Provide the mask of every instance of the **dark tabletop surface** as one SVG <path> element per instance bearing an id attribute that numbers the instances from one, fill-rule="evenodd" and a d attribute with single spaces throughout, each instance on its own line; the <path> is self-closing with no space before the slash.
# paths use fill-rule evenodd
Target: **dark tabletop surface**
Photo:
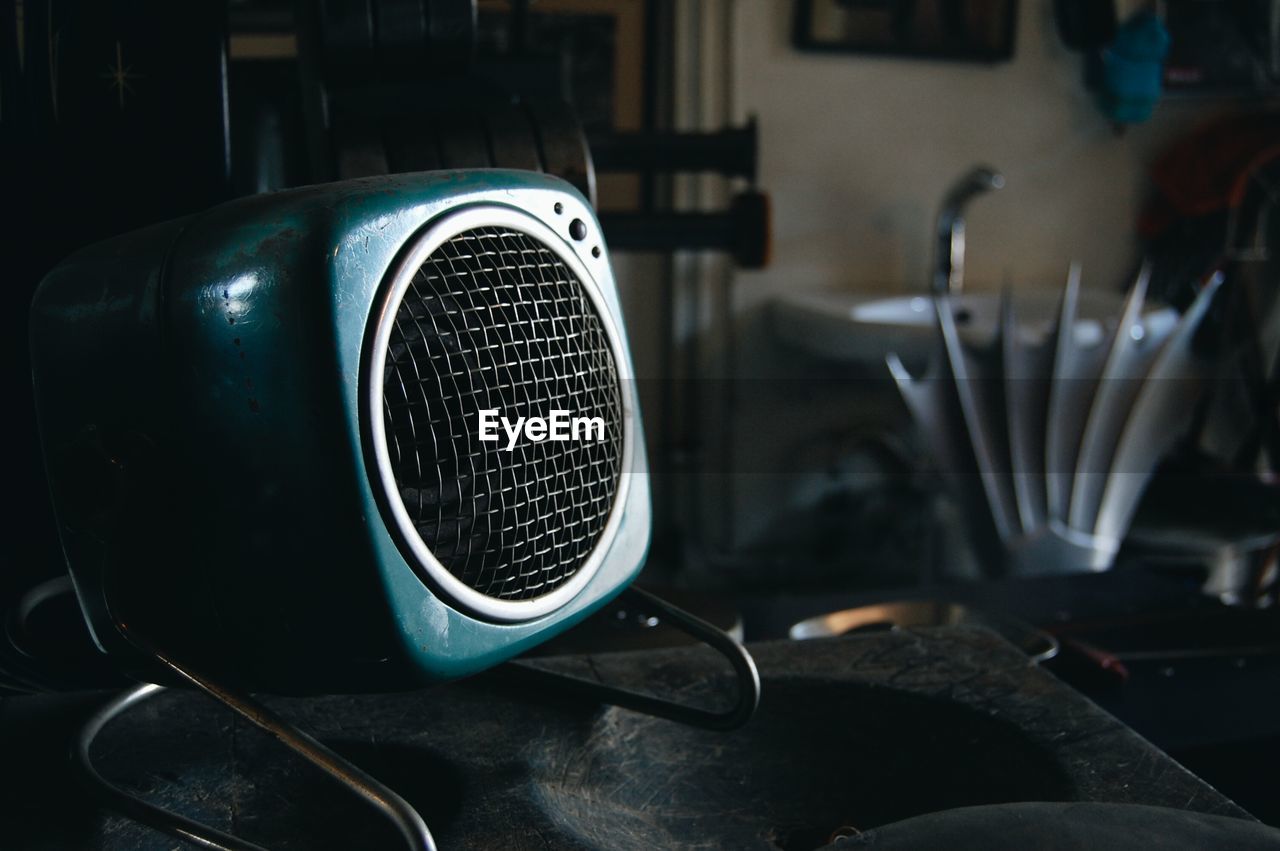
<path id="1" fill-rule="evenodd" d="M 395 788 L 423 813 L 441 848 L 816 848 L 835 835 L 955 807 L 1023 801 L 1138 803 L 1248 819 L 1244 811 L 992 633 L 971 627 L 944 627 L 800 642 L 751 644 L 765 684 L 759 713 L 745 728 L 728 734 L 697 730 L 613 708 L 588 706 L 492 676 L 405 694 L 267 700 L 272 707 Z M 199 694 L 170 691 L 148 701 L 104 730 L 94 753 L 104 775 L 158 803 L 271 848 L 395 848 L 398 836 L 371 809 L 263 734 Z M 8 848 L 173 848 L 176 841 L 101 810 L 74 780 L 66 758 L 71 731 L 108 695 L 85 693 L 11 698 L 0 702 L 0 744 L 9 780 L 0 805 L 0 846 Z M 550 658 L 538 663 L 611 683 L 648 689 L 684 700 L 715 703 L 733 684 L 722 662 L 702 647 Z"/>

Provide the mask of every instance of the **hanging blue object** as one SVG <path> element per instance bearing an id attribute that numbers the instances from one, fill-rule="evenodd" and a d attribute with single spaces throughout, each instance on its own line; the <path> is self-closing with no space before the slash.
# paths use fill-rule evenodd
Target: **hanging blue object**
<path id="1" fill-rule="evenodd" d="M 1111 120 L 1119 124 L 1139 123 L 1149 119 L 1162 92 L 1163 65 L 1170 46 L 1170 36 L 1162 21 L 1154 12 L 1144 11 L 1132 17 L 1119 28 L 1112 44 L 1102 52 L 1102 86 L 1099 96 L 1100 107 Z"/>

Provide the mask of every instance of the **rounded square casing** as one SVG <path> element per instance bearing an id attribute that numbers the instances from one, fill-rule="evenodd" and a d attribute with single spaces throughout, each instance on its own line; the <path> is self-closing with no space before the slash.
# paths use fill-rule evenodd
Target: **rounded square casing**
<path id="1" fill-rule="evenodd" d="M 579 622 L 625 588 L 642 566 L 650 534 L 649 492 L 642 430 L 619 300 L 597 221 L 585 200 L 564 181 L 535 173 L 488 170 L 370 178 L 247 198 L 89 247 L 53 269 L 39 289 L 30 314 L 33 366 L 45 461 L 66 557 L 80 601 L 98 645 L 132 673 L 146 677 L 153 669 L 115 627 L 122 621 L 149 641 L 252 689 L 288 693 L 381 690 L 464 676 L 503 661 Z M 586 568 L 558 591 L 552 604 L 488 609 L 421 564 L 421 546 L 396 518 L 394 489 L 386 486 L 376 410 L 379 341 L 398 276 L 427 239 L 447 237 L 450 229 L 492 219 L 534 233 L 580 276 L 613 340 L 626 446 L 614 510 Z"/>

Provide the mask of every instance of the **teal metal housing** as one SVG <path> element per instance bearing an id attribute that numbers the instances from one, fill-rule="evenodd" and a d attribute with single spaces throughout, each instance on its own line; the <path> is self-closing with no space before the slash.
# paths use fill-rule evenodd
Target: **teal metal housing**
<path id="1" fill-rule="evenodd" d="M 490 205 L 518 210 L 550 228 L 591 277 L 628 358 L 620 305 L 598 223 L 585 199 L 564 181 L 536 173 L 487 170 L 378 177 L 247 198 L 89 247 L 52 270 L 36 293 L 31 314 L 33 369 L 45 461 L 66 558 L 81 605 L 97 644 L 133 676 L 158 678 L 155 667 L 118 627 L 246 688 L 292 694 L 393 689 L 465 676 L 508 659 L 579 622 L 622 590 L 643 566 L 651 525 L 645 454 L 634 381 L 624 381 L 631 443 L 630 479 L 615 534 L 599 543 L 604 557 L 588 583 L 560 608 L 532 620 L 498 622 L 467 612 L 422 580 L 388 526 L 368 460 L 366 363 L 374 311 L 394 263 L 426 228 L 453 212 Z"/>

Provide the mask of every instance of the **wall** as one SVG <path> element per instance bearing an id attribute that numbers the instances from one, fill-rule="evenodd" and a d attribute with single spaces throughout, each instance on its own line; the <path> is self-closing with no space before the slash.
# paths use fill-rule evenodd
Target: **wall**
<path id="1" fill-rule="evenodd" d="M 740 293 L 748 302 L 791 287 L 913 291 L 924 286 L 930 267 L 932 225 L 936 206 L 947 185 L 975 163 L 989 163 L 1007 175 L 1006 189 L 974 203 L 969 221 L 968 277 L 976 287 L 1060 285 L 1073 258 L 1083 261 L 1087 286 L 1119 287 L 1136 259 L 1130 234 L 1146 183 L 1145 170 L 1154 153 L 1206 114 L 1206 102 L 1163 102 L 1152 121 L 1117 137 L 1082 86 L 1082 58 L 1061 45 L 1053 28 L 1051 4 L 1045 0 L 1021 2 L 1015 59 L 994 66 L 796 52 L 789 46 L 791 3 L 744 0 L 736 4 L 733 28 L 735 113 L 759 115 L 762 134 L 761 182 L 772 194 L 776 209 L 775 262 L 766 273 L 739 275 Z"/>

